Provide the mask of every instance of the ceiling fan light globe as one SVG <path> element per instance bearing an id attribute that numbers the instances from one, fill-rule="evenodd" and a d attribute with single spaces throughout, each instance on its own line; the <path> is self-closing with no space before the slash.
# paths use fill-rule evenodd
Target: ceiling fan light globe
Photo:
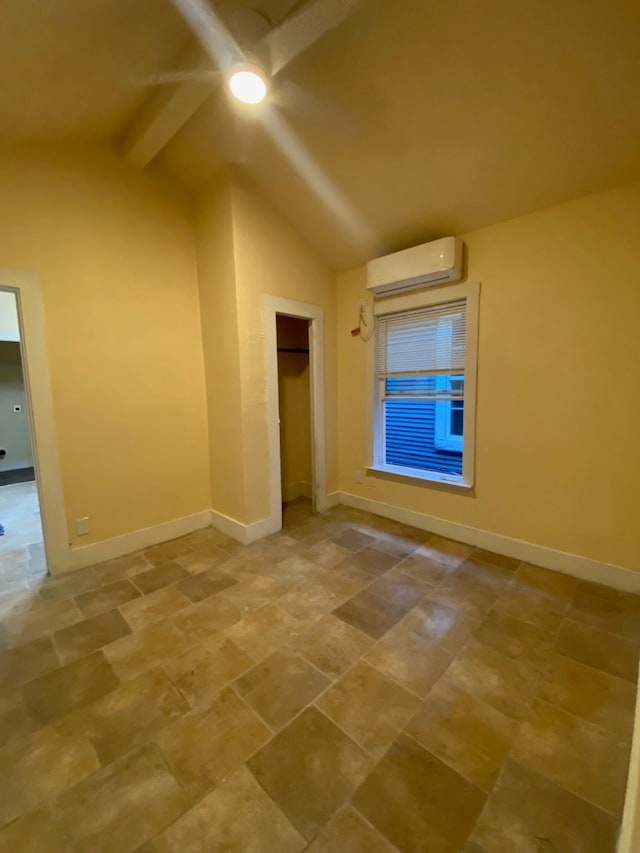
<path id="1" fill-rule="evenodd" d="M 230 91 L 237 100 L 247 104 L 257 104 L 263 101 L 266 96 L 268 88 L 266 75 L 259 66 L 248 63 L 238 63 L 232 67 L 228 79 Z"/>

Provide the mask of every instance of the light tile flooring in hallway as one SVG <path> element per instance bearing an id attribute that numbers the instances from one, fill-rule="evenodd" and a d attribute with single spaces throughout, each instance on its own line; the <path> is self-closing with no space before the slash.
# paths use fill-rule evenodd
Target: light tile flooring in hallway
<path id="1" fill-rule="evenodd" d="M 15 557 L 12 552 L 25 550 L 30 551 L 33 555 L 42 556 L 43 552 L 42 544 L 43 538 L 37 490 L 35 482 L 25 482 L 0 486 L 0 523 L 4 526 L 5 534 L 0 537 L 0 559 Z"/>
<path id="2" fill-rule="evenodd" d="M 188 853 L 388 853 L 392 851 L 452 853 L 613 853 L 619 825 L 630 749 L 640 635 L 640 600 L 341 506 L 314 518 L 302 500 L 288 507 L 284 532 L 245 548 L 211 528 L 62 578 L 46 578 L 26 551 L 2 558 L 0 851 Z"/>

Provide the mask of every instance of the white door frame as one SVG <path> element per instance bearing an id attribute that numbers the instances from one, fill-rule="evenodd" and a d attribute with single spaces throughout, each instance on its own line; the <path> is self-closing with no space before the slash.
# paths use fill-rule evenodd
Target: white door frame
<path id="1" fill-rule="evenodd" d="M 313 506 L 316 513 L 327 510 L 325 426 L 324 367 L 325 362 L 324 345 L 324 310 L 316 305 L 268 295 L 264 295 L 263 300 L 266 370 L 268 435 L 270 475 L 270 501 L 269 528 L 274 532 L 282 528 L 281 449 L 280 444 L 277 342 L 276 316 L 280 314 L 309 321 L 312 475 Z"/>
<path id="2" fill-rule="evenodd" d="M 14 293 L 16 297 L 20 335 L 20 345 L 28 420 L 42 523 L 44 543 L 48 570 L 52 574 L 68 569 L 70 552 L 67 534 L 63 492 L 59 464 L 45 333 L 44 311 L 39 280 L 36 273 L 0 267 L 0 290 Z"/>

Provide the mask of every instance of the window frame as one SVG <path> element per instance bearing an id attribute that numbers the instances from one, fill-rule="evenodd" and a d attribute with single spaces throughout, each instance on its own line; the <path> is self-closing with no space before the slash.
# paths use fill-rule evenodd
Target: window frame
<path id="1" fill-rule="evenodd" d="M 370 473 L 392 475 L 402 480 L 451 485 L 467 489 L 473 487 L 475 480 L 475 433 L 477 382 L 477 362 L 480 282 L 468 282 L 460 284 L 435 287 L 425 291 L 407 293 L 375 299 L 373 309 L 375 317 L 412 310 L 462 299 L 466 300 L 466 323 L 464 414 L 462 442 L 463 446 L 462 475 L 455 475 L 413 468 L 384 464 L 384 451 L 383 384 L 378 378 L 375 366 L 375 340 L 371 345 L 370 371 L 374 385 L 370 459 L 370 463 L 367 467 Z M 440 401 L 446 406 L 447 401 Z"/>
<path id="2" fill-rule="evenodd" d="M 459 435 L 451 432 L 451 420 L 453 409 L 453 400 L 436 400 L 435 405 L 435 426 L 434 445 L 436 449 L 454 452 L 460 452 L 464 455 L 464 419 L 463 422 L 463 433 Z M 436 388 L 443 390 L 450 390 L 451 387 L 449 378 L 445 376 L 438 376 L 436 379 Z"/>

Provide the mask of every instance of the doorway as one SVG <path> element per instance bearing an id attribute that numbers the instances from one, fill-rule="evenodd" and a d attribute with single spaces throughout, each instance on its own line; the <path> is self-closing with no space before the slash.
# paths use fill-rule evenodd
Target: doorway
<path id="1" fill-rule="evenodd" d="M 270 514 L 268 520 L 269 533 L 283 529 L 283 503 L 286 513 L 298 503 L 299 514 L 322 512 L 327 508 L 326 480 L 324 403 L 324 312 L 320 306 L 266 295 L 263 299 L 266 355 L 270 480 Z"/>
<path id="2" fill-rule="evenodd" d="M 18 309 L 16 294 L 11 291 L 0 291 L 0 559 L 3 568 L 2 579 L 16 585 L 47 573 L 39 499 L 36 480 L 33 447 Z"/>
<path id="3" fill-rule="evenodd" d="M 277 313 L 276 325 L 278 364 L 278 386 L 283 527 L 296 523 L 313 512 L 313 482 L 311 444 L 310 348 L 309 343 L 309 320 Z"/>

